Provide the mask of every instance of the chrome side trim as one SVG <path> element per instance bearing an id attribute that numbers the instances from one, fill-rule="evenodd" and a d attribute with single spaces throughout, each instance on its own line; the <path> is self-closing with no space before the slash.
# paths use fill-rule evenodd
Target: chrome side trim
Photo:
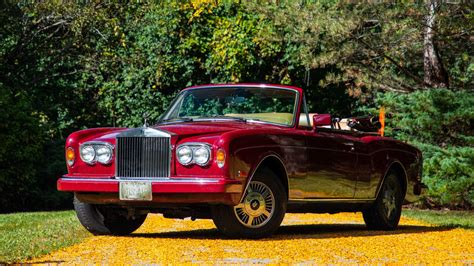
<path id="1" fill-rule="evenodd" d="M 335 198 L 331 199 L 331 198 L 318 199 L 314 199 L 308 198 L 310 199 L 289 199 L 289 202 L 332 202 L 336 203 L 341 202 L 348 203 L 352 202 L 357 203 L 371 203 L 375 201 L 377 199 L 373 198 L 363 199 L 341 198 Z"/>
<path id="2" fill-rule="evenodd" d="M 145 179 L 135 179 L 137 178 L 129 179 L 123 179 L 125 178 L 117 179 L 109 179 L 89 178 L 61 178 L 62 180 L 69 181 L 84 181 L 101 182 L 108 183 L 112 182 L 131 181 L 144 181 L 154 183 L 193 183 L 200 184 L 217 183 L 223 179 L 204 179 L 200 178 L 196 179 L 192 178 L 178 178 L 180 179 L 172 178 L 167 178 Z"/>
<path id="3" fill-rule="evenodd" d="M 384 175 L 380 183 L 379 183 L 375 197 L 375 199 L 377 199 L 380 192 L 382 186 L 389 171 L 394 164 L 398 164 L 402 167 L 403 171 L 404 171 L 406 184 L 407 184 L 405 192 L 405 196 L 408 189 L 408 178 L 405 167 L 404 167 L 402 163 L 401 163 L 397 160 L 393 161 L 392 161 L 385 171 Z"/>
<path id="4" fill-rule="evenodd" d="M 288 172 L 285 165 L 281 159 L 276 155 L 275 154 L 271 154 L 266 156 L 265 156 L 256 166 L 254 171 L 248 180 L 244 190 L 242 191 L 242 195 L 239 202 L 242 202 L 244 196 L 247 189 L 255 174 L 258 170 L 262 162 L 266 160 L 269 157 L 274 157 L 278 159 L 283 166 L 285 171 L 286 176 L 288 185 L 288 195 L 289 197 L 290 188 L 290 184 L 289 179 Z"/>

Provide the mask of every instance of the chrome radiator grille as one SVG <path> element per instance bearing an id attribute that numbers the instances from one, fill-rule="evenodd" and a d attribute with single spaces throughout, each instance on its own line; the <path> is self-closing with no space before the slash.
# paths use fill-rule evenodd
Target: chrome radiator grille
<path id="1" fill-rule="evenodd" d="M 124 178 L 145 178 L 166 177 L 170 177 L 170 160 L 171 156 L 170 143 L 170 138 L 166 137 L 117 137 L 116 150 L 116 176 Z"/>

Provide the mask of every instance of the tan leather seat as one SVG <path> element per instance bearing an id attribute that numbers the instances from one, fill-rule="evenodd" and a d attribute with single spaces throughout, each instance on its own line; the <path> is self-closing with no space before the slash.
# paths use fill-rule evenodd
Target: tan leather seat
<path id="1" fill-rule="evenodd" d="M 255 119 L 259 119 L 263 121 L 271 122 L 279 124 L 290 125 L 293 123 L 293 115 L 290 113 L 283 113 L 271 112 L 269 113 L 259 113 L 239 114 L 235 114 L 229 113 L 224 116 L 238 117 L 246 118 L 250 119 L 254 118 Z"/>
<path id="2" fill-rule="evenodd" d="M 349 118 L 343 118 L 345 119 L 341 119 L 338 123 L 335 123 L 335 129 L 354 131 L 356 131 L 355 130 L 349 127 L 348 124 L 350 120 Z M 305 114 L 301 112 L 299 122 L 299 126 L 308 126 L 307 119 Z M 318 114 L 316 113 L 309 113 L 310 124 L 309 126 L 312 127 L 313 125 L 313 116 Z M 331 126 L 322 126 L 326 128 L 331 128 Z"/>
<path id="3" fill-rule="evenodd" d="M 318 113 L 309 113 L 309 117 L 310 125 L 308 125 L 307 118 L 305 113 L 301 113 L 300 115 L 299 122 L 299 126 L 307 126 L 312 127 L 313 125 L 313 116 L 317 114 Z"/>
<path id="4" fill-rule="evenodd" d="M 342 119 L 341 119 L 338 124 L 338 127 L 341 127 L 336 129 L 344 130 L 348 130 L 352 131 L 354 129 L 351 129 L 348 125 L 348 124 L 350 120 L 351 119 L 346 118 Z"/>

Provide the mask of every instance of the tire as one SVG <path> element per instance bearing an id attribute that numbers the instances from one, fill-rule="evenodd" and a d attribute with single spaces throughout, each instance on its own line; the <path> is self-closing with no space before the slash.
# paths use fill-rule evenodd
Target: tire
<path id="1" fill-rule="evenodd" d="M 127 218 L 126 213 L 117 208 L 114 208 L 90 204 L 79 201 L 75 196 L 74 198 L 74 208 L 77 216 L 81 224 L 90 232 L 95 235 L 127 235 L 135 231 L 142 225 L 146 218 L 147 214 L 138 215 L 133 217 Z"/>
<path id="2" fill-rule="evenodd" d="M 279 179 L 273 172 L 266 168 L 261 168 L 254 176 L 244 194 L 242 202 L 235 206 L 220 205 L 212 207 L 212 218 L 218 230 L 226 236 L 232 238 L 251 238 L 255 239 L 269 236 L 277 230 L 281 223 L 286 212 L 287 202 L 287 198 L 286 191 Z"/>
<path id="3" fill-rule="evenodd" d="M 397 228 L 400 218 L 404 194 L 400 182 L 396 173 L 392 171 L 388 173 L 386 177 L 376 200 L 371 207 L 363 212 L 363 217 L 368 229 L 377 230 L 394 230 Z"/>

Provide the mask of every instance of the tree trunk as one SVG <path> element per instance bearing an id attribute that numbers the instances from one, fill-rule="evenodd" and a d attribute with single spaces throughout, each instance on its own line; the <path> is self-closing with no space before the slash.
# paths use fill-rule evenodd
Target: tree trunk
<path id="1" fill-rule="evenodd" d="M 424 80 L 425 86 L 436 88 L 440 88 L 441 87 L 445 88 L 449 87 L 448 78 L 447 74 L 441 61 L 437 50 L 434 42 L 435 34 L 434 28 L 435 24 L 436 15 L 436 11 L 440 4 L 438 0 L 428 0 L 427 3 L 428 13 L 425 19 L 424 42 Z"/>

